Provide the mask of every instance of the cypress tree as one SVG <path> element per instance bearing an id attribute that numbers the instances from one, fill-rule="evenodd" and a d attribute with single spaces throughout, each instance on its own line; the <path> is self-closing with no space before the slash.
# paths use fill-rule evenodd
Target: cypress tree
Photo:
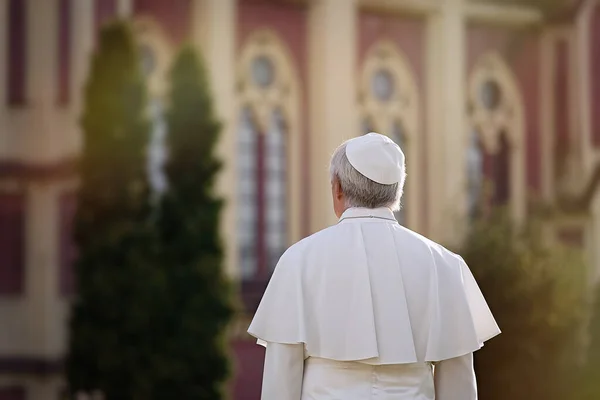
<path id="1" fill-rule="evenodd" d="M 149 189 L 146 173 L 146 153 L 149 136 L 149 125 L 146 117 L 147 99 L 136 46 L 129 28 L 125 23 L 116 22 L 102 29 L 97 50 L 93 56 L 90 74 L 84 93 L 85 104 L 81 122 L 84 138 L 80 166 L 80 185 L 78 195 L 78 209 L 75 219 L 75 240 L 79 253 L 75 266 L 78 296 L 75 300 L 70 321 L 69 351 L 66 363 L 66 371 L 71 392 L 101 390 L 107 399 L 146 399 L 151 386 L 147 372 L 148 359 L 152 354 L 152 327 L 157 323 L 151 311 L 160 305 L 163 281 L 158 270 L 149 261 L 155 238 L 149 219 L 151 213 Z"/>
<path id="2" fill-rule="evenodd" d="M 162 251 L 161 258 L 163 263 L 168 266 L 169 298 L 170 319 L 163 325 L 170 329 L 162 362 L 164 375 L 161 379 L 164 383 L 157 391 L 154 398 L 201 399 L 214 400 L 224 397 L 224 383 L 230 373 L 225 343 L 225 330 L 233 312 L 230 284 L 223 271 L 223 249 L 219 234 L 219 222 L 223 201 L 215 195 L 215 180 L 222 163 L 215 157 L 215 150 L 221 127 L 214 113 L 207 76 L 200 58 L 191 47 L 185 47 L 177 56 L 170 74 L 171 85 L 167 115 L 167 136 L 166 143 L 168 155 L 164 170 L 168 186 L 159 203 L 158 224 Z"/>

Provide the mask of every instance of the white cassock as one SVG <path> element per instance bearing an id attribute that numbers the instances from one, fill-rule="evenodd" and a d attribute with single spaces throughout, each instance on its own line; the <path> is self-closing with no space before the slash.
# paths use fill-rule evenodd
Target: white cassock
<path id="1" fill-rule="evenodd" d="M 485 341 L 501 333 L 471 272 L 461 257 L 398 224 L 391 210 L 351 208 L 343 214 L 338 224 L 317 233 L 292 246 L 280 259 L 248 332 L 266 347 L 262 400 L 281 400 L 475 400 L 477 395 L 472 353 L 482 347 Z"/>

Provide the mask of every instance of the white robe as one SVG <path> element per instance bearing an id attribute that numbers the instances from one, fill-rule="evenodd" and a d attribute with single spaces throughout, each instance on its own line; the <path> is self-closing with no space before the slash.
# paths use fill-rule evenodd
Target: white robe
<path id="1" fill-rule="evenodd" d="M 472 274 L 462 259 L 439 245 L 399 225 L 389 209 L 353 209 L 346 210 L 338 224 L 312 235 L 289 248 L 279 262 L 248 331 L 267 347 L 263 400 L 298 400 L 363 399 L 362 392 L 367 391 L 389 400 L 431 400 L 436 390 L 438 400 L 473 400 L 474 375 L 472 371 L 472 353 L 500 331 Z M 447 381 L 463 382 L 462 387 L 440 391 Z M 282 392 L 277 391 L 278 381 L 294 381 L 281 387 Z M 439 365 L 436 373 L 440 378 L 434 378 L 432 366 L 435 362 Z M 338 384 L 337 393 L 329 390 Z"/>

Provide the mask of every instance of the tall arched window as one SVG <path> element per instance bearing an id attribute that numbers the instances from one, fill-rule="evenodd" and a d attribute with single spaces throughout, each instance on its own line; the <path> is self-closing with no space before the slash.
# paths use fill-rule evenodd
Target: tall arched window
<path id="1" fill-rule="evenodd" d="M 298 167 L 300 146 L 298 140 L 298 84 L 285 48 L 275 35 L 267 31 L 259 31 L 250 37 L 242 53 L 239 74 L 239 101 L 241 114 L 238 131 L 238 194 L 237 198 L 238 224 L 238 261 L 244 280 L 260 280 L 268 278 L 280 257 L 290 243 L 299 238 L 299 186 L 301 181 Z"/>
<path id="2" fill-rule="evenodd" d="M 525 196 L 524 136 L 524 113 L 520 92 L 511 71 L 501 58 L 495 54 L 488 54 L 479 60 L 471 76 L 469 91 L 470 112 L 469 116 L 472 134 L 468 144 L 467 161 L 467 175 L 469 191 L 468 204 L 470 217 L 478 216 L 478 211 L 486 210 L 491 207 L 508 206 L 516 219 L 520 220 L 524 216 Z"/>
<path id="3" fill-rule="evenodd" d="M 251 277 L 257 269 L 257 248 L 256 233 L 258 229 L 257 206 L 258 202 L 257 195 L 257 183 L 259 179 L 257 160 L 259 133 L 251 110 L 247 107 L 241 110 L 239 125 L 237 154 L 238 168 L 238 207 L 239 211 L 237 232 L 239 249 L 240 271 L 243 278 Z"/>
<path id="4" fill-rule="evenodd" d="M 266 206 L 265 225 L 265 242 L 267 265 L 273 268 L 285 250 L 288 243 L 287 226 L 287 169 L 286 126 L 283 113 L 277 108 L 272 114 L 270 126 L 265 136 L 265 166 L 264 170 L 265 180 L 265 202 Z"/>
<path id="5" fill-rule="evenodd" d="M 493 195 L 491 200 L 493 205 L 498 206 L 503 206 L 508 204 L 510 199 L 510 149 L 507 135 L 503 131 L 499 137 L 498 149 L 492 159 L 492 171 L 493 175 L 492 180 L 494 184 L 493 191 Z"/>
<path id="6" fill-rule="evenodd" d="M 470 134 L 469 145 L 467 151 L 467 160 L 468 206 L 468 214 L 471 219 L 478 217 L 480 213 L 481 201 L 483 195 L 484 173 L 484 163 L 485 153 L 481 143 L 479 133 L 475 130 Z"/>
<path id="7" fill-rule="evenodd" d="M 418 165 L 420 146 L 421 141 L 419 135 L 419 99 L 417 85 L 410 66 L 395 44 L 387 41 L 382 41 L 375 44 L 368 53 L 363 67 L 360 97 L 360 105 L 363 117 L 360 135 L 373 131 L 387 135 L 398 144 L 406 155 L 407 169 L 408 176 L 406 182 L 402 202 L 402 209 L 395 214 L 399 222 L 416 230 L 420 229 L 420 216 L 421 212 L 419 200 L 420 169 Z"/>

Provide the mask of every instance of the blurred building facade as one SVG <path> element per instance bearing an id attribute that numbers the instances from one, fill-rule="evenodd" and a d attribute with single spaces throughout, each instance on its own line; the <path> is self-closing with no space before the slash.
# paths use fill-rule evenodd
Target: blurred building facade
<path id="1" fill-rule="evenodd" d="M 0 0 L 0 273 L 0 400 L 58 400 L 65 385 L 60 372 L 65 351 L 69 302 L 75 294 L 71 264 L 75 250 L 70 239 L 77 177 L 75 165 L 82 138 L 77 125 L 82 106 L 82 89 L 100 26 L 115 17 L 131 19 L 139 40 L 141 62 L 149 80 L 154 123 L 151 175 L 155 185 L 160 185 L 160 140 L 164 135 L 160 113 L 170 61 L 182 42 L 189 41 L 204 54 L 219 115 L 224 125 L 219 151 L 225 165 L 218 187 L 228 204 L 223 221 L 228 271 L 238 282 L 248 314 L 235 322 L 231 336 L 237 371 L 232 387 L 235 399 L 259 399 L 263 351 L 244 332 L 279 255 L 288 245 L 336 221 L 331 208 L 328 162 L 330 154 L 343 140 L 371 131 L 387 134 L 403 148 L 407 156 L 407 187 L 399 220 L 408 227 L 446 244 L 459 241 L 465 220 L 493 205 L 505 205 L 517 221 L 541 207 L 549 211 L 549 238 L 583 248 L 595 271 L 600 271 L 600 11 L 599 0 L 563 1 L 554 9 L 537 1 L 393 0 Z"/>

